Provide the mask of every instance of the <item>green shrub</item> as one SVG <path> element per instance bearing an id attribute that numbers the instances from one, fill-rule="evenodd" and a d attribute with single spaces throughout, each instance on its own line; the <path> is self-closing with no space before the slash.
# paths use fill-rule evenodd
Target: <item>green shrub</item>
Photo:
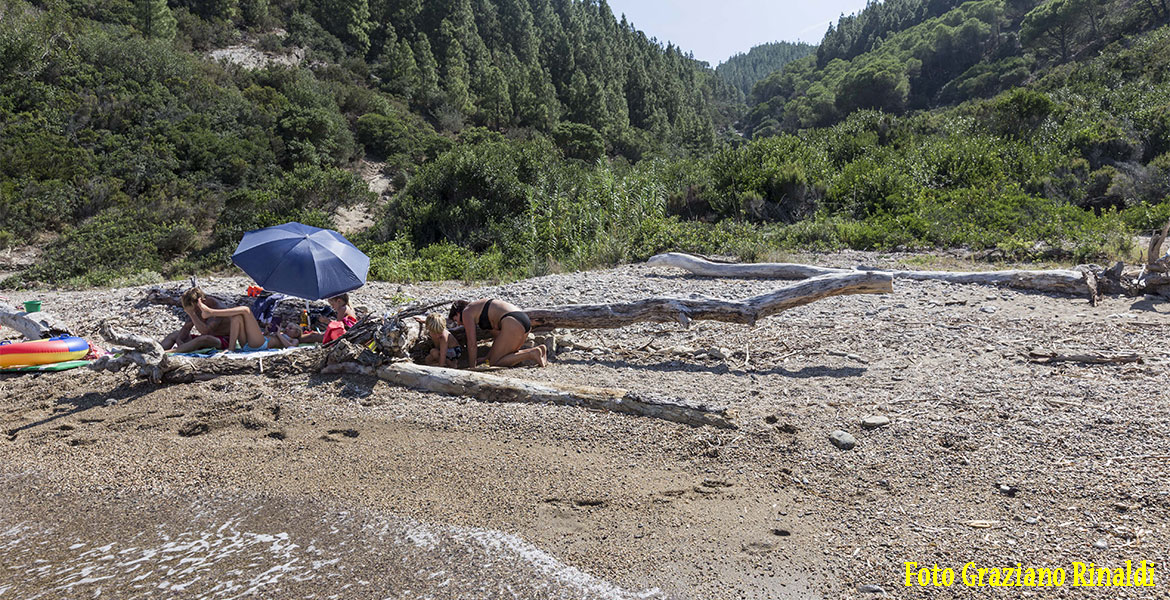
<path id="1" fill-rule="evenodd" d="M 605 140 L 594 128 L 584 124 L 569 122 L 561 122 L 556 125 L 552 132 L 553 138 L 565 157 L 590 162 L 596 161 L 605 155 Z"/>

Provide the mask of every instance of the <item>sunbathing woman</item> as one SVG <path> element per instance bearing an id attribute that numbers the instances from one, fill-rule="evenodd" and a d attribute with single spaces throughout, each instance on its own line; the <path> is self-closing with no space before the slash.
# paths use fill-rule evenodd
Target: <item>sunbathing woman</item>
<path id="1" fill-rule="evenodd" d="M 199 319 L 219 318 L 229 321 L 229 332 L 225 349 L 235 349 L 238 344 L 241 351 L 259 351 L 268 349 L 270 340 L 264 336 L 262 329 L 249 308 L 241 306 L 237 307 L 213 309 L 207 305 L 205 296 L 200 288 L 192 288 L 182 295 L 182 305 L 195 322 L 196 328 L 200 327 Z"/>
<path id="2" fill-rule="evenodd" d="M 184 353 L 209 348 L 227 350 L 229 347 L 230 321 L 217 318 L 204 319 L 194 307 L 194 300 L 201 297 L 208 305 L 219 308 L 220 304 L 216 299 L 205 296 L 200 288 L 194 287 L 183 293 L 181 303 L 189 319 L 182 328 L 168 335 L 162 342 L 163 349 L 169 352 Z"/>
<path id="3" fill-rule="evenodd" d="M 516 365 L 527 360 L 532 360 L 542 367 L 548 366 L 547 352 L 544 346 L 522 348 L 531 329 L 531 321 L 525 313 L 513 304 L 497 299 L 481 299 L 470 303 L 461 300 L 453 303 L 448 316 L 458 324 L 464 326 L 467 339 L 467 351 L 469 358 L 469 368 L 476 368 L 478 351 L 476 337 L 476 327 L 493 333 L 494 340 L 487 357 L 488 365 L 507 367 Z"/>
<path id="4" fill-rule="evenodd" d="M 205 348 L 226 349 L 226 338 L 230 331 L 230 322 L 215 318 L 205 320 L 199 315 L 193 314 L 194 310 L 189 308 L 183 303 L 188 319 L 181 328 L 167 335 L 161 342 L 163 349 L 175 352 L 189 352 Z M 214 298 L 204 296 L 206 303 L 213 308 L 222 308 L 221 304 Z M 183 295 L 194 294 L 200 288 L 192 288 Z M 201 289 L 197 294 L 202 295 Z"/>

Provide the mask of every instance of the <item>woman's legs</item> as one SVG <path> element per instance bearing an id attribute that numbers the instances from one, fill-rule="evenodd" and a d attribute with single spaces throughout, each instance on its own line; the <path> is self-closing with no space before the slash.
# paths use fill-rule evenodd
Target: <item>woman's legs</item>
<path id="1" fill-rule="evenodd" d="M 174 353 L 183 353 L 210 348 L 220 349 L 222 344 L 219 337 L 208 335 L 196 337 L 173 348 L 167 351 Z"/>
<path id="2" fill-rule="evenodd" d="M 232 317 L 228 319 L 229 324 L 228 351 L 235 350 L 237 346 L 244 345 L 247 340 L 243 334 L 244 326 L 242 317 Z"/>
<path id="3" fill-rule="evenodd" d="M 230 340 L 238 341 L 241 346 L 245 345 L 254 348 L 261 348 L 266 341 L 263 331 L 250 309 L 246 307 L 235 307 L 226 309 L 214 309 L 207 311 L 207 314 L 231 319 L 231 329 Z"/>
<path id="4" fill-rule="evenodd" d="M 516 365 L 526 360 L 532 360 L 542 367 L 547 365 L 547 354 L 544 346 L 521 349 L 527 338 L 527 332 L 520 322 L 512 318 L 505 318 L 500 321 L 500 332 L 495 338 L 488 354 L 488 361 L 492 366 L 508 367 Z"/>

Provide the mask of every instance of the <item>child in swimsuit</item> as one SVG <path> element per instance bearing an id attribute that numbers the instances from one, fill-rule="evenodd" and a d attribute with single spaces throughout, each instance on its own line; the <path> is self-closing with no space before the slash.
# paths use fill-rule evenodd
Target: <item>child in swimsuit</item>
<path id="1" fill-rule="evenodd" d="M 298 347 L 302 343 L 300 339 L 304 333 L 298 323 L 289 321 L 282 326 L 281 330 L 273 335 L 265 336 L 268 342 L 268 347 L 272 349 L 289 348 Z"/>
<path id="2" fill-rule="evenodd" d="M 453 334 L 448 330 L 446 320 L 441 313 L 434 312 L 426 316 L 425 323 L 425 328 L 435 346 L 424 360 L 429 365 L 457 368 L 458 359 L 462 354 L 462 348 Z"/>
<path id="3" fill-rule="evenodd" d="M 327 301 L 335 313 L 334 320 L 322 315 L 317 321 L 324 326 L 328 326 L 332 320 L 343 322 L 345 331 L 352 327 L 358 320 L 355 310 L 349 304 L 349 296 L 346 292 L 334 297 L 328 298 Z M 319 332 L 307 332 L 301 339 L 301 343 L 317 343 L 324 342 L 324 334 Z"/>

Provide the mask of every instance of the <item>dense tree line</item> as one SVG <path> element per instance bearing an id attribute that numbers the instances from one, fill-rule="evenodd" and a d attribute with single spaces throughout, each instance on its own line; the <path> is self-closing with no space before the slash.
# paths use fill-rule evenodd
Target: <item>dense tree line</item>
<path id="1" fill-rule="evenodd" d="M 747 52 L 734 55 L 725 62 L 716 67 L 716 72 L 746 96 L 757 82 L 788 63 L 813 53 L 817 47 L 804 43 L 775 42 L 756 46 Z"/>

